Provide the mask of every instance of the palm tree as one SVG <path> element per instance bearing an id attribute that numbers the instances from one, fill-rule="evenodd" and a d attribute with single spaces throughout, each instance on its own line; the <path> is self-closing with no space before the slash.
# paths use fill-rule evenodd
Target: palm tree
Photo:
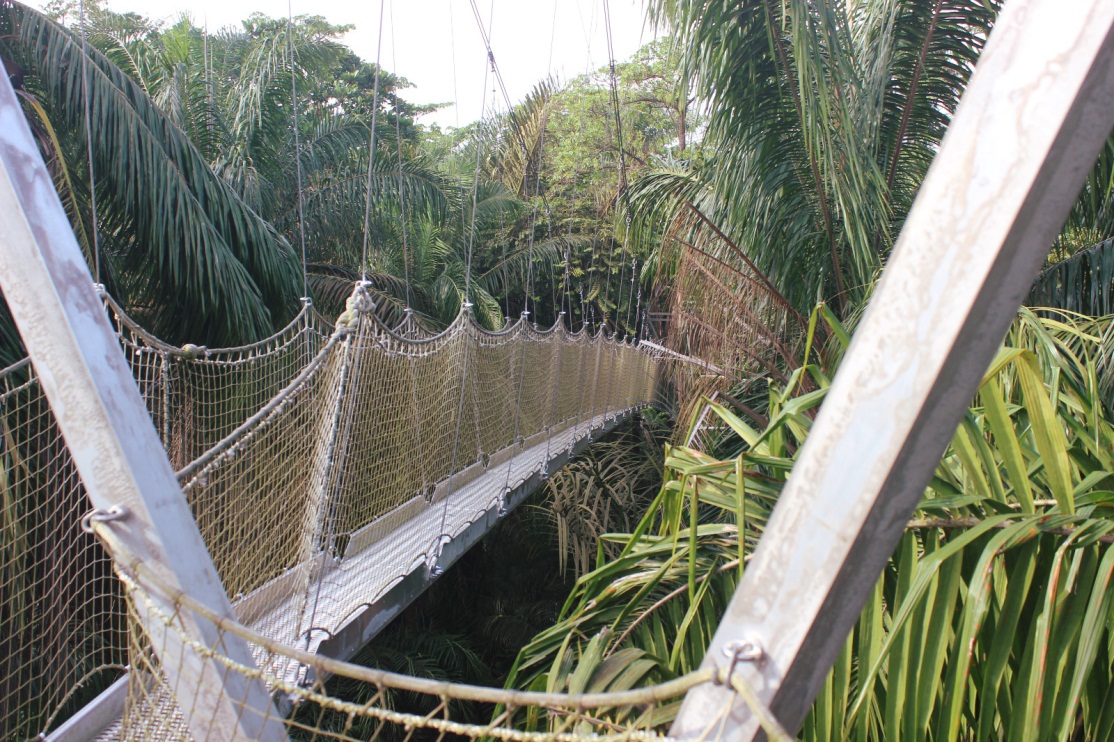
<path id="1" fill-rule="evenodd" d="M 758 0 L 698 2 L 694 0 L 652 0 L 651 19 L 672 29 L 686 56 L 687 68 L 709 110 L 705 160 L 654 173 L 633 188 L 634 210 L 677 210 L 692 202 L 717 225 L 802 314 L 820 297 L 845 315 L 862 301 L 885 259 L 967 81 L 1000 5 L 997 1 L 861 0 L 845 3 Z"/>
<path id="2" fill-rule="evenodd" d="M 16 2 L 0 4 L 4 34 L 0 53 L 23 72 L 21 95 L 91 265 L 99 263 L 101 280 L 145 326 L 170 340 L 226 345 L 257 340 L 288 321 L 303 294 L 300 246 L 304 232 L 307 259 L 330 274 L 360 268 L 365 234 L 373 247 L 390 234 L 399 212 L 445 213 L 456 185 L 419 157 L 400 132 L 415 137 L 412 116 L 421 111 L 398 97 L 405 80 L 381 70 L 379 95 L 374 94 L 375 71 L 335 40 L 346 29 L 312 16 L 289 22 L 253 15 L 242 27 L 209 34 L 184 17 L 167 29 L 136 15 L 92 11 L 84 48 L 77 33 Z M 93 224 L 84 134 L 82 57 L 90 70 L 88 92 L 94 173 L 97 181 L 97 224 Z M 371 109 L 377 100 L 381 112 L 376 157 L 369 156 Z M 94 229 L 101 249 L 93 255 Z M 295 137 L 295 103 L 300 137 Z"/>
<path id="3" fill-rule="evenodd" d="M 99 244 L 100 279 L 153 329 L 172 340 L 190 338 L 205 342 L 230 344 L 261 338 L 290 316 L 297 306 L 299 272 L 296 257 L 289 244 L 229 184 L 216 175 L 192 141 L 136 82 L 93 46 L 83 46 L 79 36 L 32 9 L 10 0 L 0 3 L 0 54 L 23 70 L 19 93 L 33 129 L 37 132 L 79 240 L 92 264 L 99 260 L 93 255 L 94 233 Z M 96 174 L 97 222 L 92 218 L 84 130 L 86 86 L 90 110 L 91 157 Z M 87 85 L 83 84 L 82 69 L 88 69 Z"/>
<path id="4" fill-rule="evenodd" d="M 471 192 L 460 189 L 448 192 L 458 207 L 443 211 L 408 213 L 406 219 L 384 220 L 371 252 L 367 274 L 380 318 L 393 328 L 404 321 L 407 307 L 414 312 L 413 318 L 427 331 L 438 331 L 448 326 L 459 314 L 465 301 L 472 303 L 471 315 L 485 328 L 496 331 L 505 325 L 507 305 L 499 299 L 514 292 L 523 293 L 531 283 L 531 272 L 548 272 L 561 258 L 562 252 L 577 240 L 565 237 L 548 238 L 537 242 L 507 240 L 507 225 L 528 219 L 527 205 L 505 189 L 502 184 L 484 179 L 476 183 L 474 209 Z M 315 295 L 324 298 L 330 308 L 340 308 L 361 272 L 351 269 L 312 265 L 311 280 Z"/>
<path id="5" fill-rule="evenodd" d="M 1112 137 L 1100 155 L 1050 255 L 1050 263 L 1035 281 L 1029 301 L 1036 306 L 1055 307 L 1096 316 L 1114 313 L 1114 165 L 1114 137 Z"/>

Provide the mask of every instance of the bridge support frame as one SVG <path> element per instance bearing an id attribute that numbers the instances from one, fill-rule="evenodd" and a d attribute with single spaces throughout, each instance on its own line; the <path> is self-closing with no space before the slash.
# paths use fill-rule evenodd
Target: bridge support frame
<path id="1" fill-rule="evenodd" d="M 727 665 L 725 650 L 733 642 L 749 642 L 748 658 L 735 671 L 791 732 L 799 728 L 924 491 L 932 473 L 1028 290 L 1114 123 L 1114 5 L 1107 0 L 1010 0 L 1001 14 L 901 234 L 883 278 L 841 366 L 763 536 L 710 647 L 703 665 Z M 726 687 L 708 684 L 689 692 L 671 732 L 676 737 L 695 738 L 727 707 L 732 709 L 723 729 L 729 739 L 763 738 L 755 716 Z"/>

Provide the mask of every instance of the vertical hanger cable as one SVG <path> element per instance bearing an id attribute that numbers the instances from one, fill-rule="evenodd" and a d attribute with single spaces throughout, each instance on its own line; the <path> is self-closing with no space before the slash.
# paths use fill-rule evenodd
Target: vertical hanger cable
<path id="1" fill-rule="evenodd" d="M 83 0 L 79 1 L 80 24 L 82 82 L 82 93 L 84 108 L 84 125 L 86 138 L 90 189 L 90 206 L 95 278 L 97 284 L 102 282 L 98 230 L 98 221 L 95 180 L 95 174 L 91 125 L 91 104 L 89 92 L 88 53 L 85 4 Z"/>
<path id="2" fill-rule="evenodd" d="M 367 278 L 369 237 L 371 213 L 373 171 L 375 158 L 376 133 L 378 110 L 380 68 L 383 24 L 385 0 L 380 0 L 379 24 L 375 70 L 373 82 L 373 106 L 368 157 L 369 161 L 366 188 L 366 195 L 364 229 L 361 264 L 361 281 L 366 282 Z"/>
<path id="3" fill-rule="evenodd" d="M 293 116 L 294 149 L 296 169 L 296 181 L 298 204 L 299 230 L 301 253 L 303 280 L 303 298 L 308 298 L 308 276 L 305 227 L 304 204 L 299 125 L 297 94 L 297 78 L 294 49 L 292 10 L 292 0 L 288 0 L 288 22 L 287 26 L 291 81 L 291 100 Z"/>

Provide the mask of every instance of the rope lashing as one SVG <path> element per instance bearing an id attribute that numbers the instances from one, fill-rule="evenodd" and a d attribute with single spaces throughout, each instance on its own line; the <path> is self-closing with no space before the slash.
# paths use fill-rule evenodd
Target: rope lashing
<path id="1" fill-rule="evenodd" d="M 335 324 L 337 329 L 350 331 L 358 328 L 360 317 L 374 310 L 375 304 L 367 290 L 368 282 L 362 281 L 357 284 L 353 293 L 346 301 L 346 309 L 338 316 Z"/>

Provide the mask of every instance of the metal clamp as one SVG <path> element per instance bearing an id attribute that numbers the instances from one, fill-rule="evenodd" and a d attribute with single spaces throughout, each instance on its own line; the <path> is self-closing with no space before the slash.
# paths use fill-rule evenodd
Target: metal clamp
<path id="1" fill-rule="evenodd" d="M 115 505 L 107 509 L 95 509 L 83 516 L 80 522 L 80 526 L 83 531 L 87 533 L 94 533 L 93 523 L 104 523 L 122 520 L 130 515 L 128 508 L 122 505 Z"/>

